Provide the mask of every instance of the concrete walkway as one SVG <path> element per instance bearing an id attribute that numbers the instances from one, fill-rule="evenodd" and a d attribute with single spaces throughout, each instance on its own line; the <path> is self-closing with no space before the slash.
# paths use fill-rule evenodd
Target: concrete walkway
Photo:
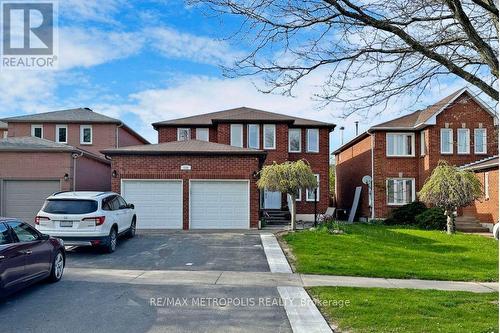
<path id="1" fill-rule="evenodd" d="M 386 288 L 431 289 L 437 290 L 463 291 L 483 293 L 499 291 L 498 283 L 478 282 L 442 281 L 432 280 L 404 279 L 369 278 L 363 277 L 319 275 L 288 273 L 256 272 L 216 271 L 146 270 L 127 270 L 80 268 L 66 268 L 64 279 L 79 281 L 114 283 L 144 284 L 157 285 L 212 285 L 231 286 L 294 287 L 341 286 L 369 288 L 369 287 Z"/>

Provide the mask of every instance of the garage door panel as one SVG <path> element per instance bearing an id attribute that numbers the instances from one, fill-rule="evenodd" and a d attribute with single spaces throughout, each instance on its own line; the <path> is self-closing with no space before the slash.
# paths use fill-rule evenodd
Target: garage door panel
<path id="1" fill-rule="evenodd" d="M 182 229 L 182 181 L 155 181 L 133 180 L 124 180 L 122 184 L 122 194 L 126 201 L 134 204 L 137 216 L 137 229 Z"/>
<path id="2" fill-rule="evenodd" d="M 190 229 L 249 229 L 249 185 L 247 181 L 192 181 L 190 193 Z"/>
<path id="3" fill-rule="evenodd" d="M 46 198 L 55 192 L 60 191 L 60 181 L 56 180 L 4 180 L 4 215 L 8 217 L 13 217 L 21 219 L 26 222 L 32 224 L 34 223 L 34 218 L 42 206 Z"/>

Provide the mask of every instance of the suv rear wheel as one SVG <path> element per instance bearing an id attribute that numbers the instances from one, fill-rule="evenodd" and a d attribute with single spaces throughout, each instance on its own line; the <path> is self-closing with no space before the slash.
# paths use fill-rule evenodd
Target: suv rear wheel
<path id="1" fill-rule="evenodd" d="M 111 253 L 115 251 L 118 239 L 118 235 L 115 227 L 114 227 L 112 228 L 111 228 L 109 236 L 107 238 L 106 244 L 104 248 L 105 252 L 107 253 Z"/>

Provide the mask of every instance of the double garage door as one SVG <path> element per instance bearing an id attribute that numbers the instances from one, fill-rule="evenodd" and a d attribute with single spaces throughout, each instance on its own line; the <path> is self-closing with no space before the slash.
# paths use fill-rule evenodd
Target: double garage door
<path id="1" fill-rule="evenodd" d="M 190 180 L 189 185 L 189 201 L 187 205 L 189 212 L 188 217 L 190 229 L 249 229 L 249 181 L 201 180 Z M 137 228 L 142 229 L 182 229 L 183 223 L 183 182 L 179 180 L 122 180 L 122 194 L 127 201 L 134 204 L 137 212 Z"/>

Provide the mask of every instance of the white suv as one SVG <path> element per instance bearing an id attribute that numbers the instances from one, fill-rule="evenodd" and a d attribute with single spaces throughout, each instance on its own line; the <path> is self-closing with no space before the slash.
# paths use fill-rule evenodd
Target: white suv
<path id="1" fill-rule="evenodd" d="M 66 246 L 100 246 L 110 253 L 115 251 L 118 237 L 123 234 L 131 238 L 135 236 L 136 226 L 136 216 L 133 205 L 128 203 L 118 194 L 111 192 L 59 192 L 48 197 L 35 219 L 36 229 L 45 234 L 63 239 Z"/>

